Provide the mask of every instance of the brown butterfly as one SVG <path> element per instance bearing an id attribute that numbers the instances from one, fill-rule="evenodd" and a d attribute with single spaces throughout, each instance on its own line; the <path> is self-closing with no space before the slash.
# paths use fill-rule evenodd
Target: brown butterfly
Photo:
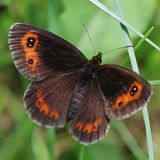
<path id="1" fill-rule="evenodd" d="M 31 82 L 24 95 L 25 108 L 31 118 L 39 124 L 48 127 L 65 127 L 63 126 L 71 120 L 71 131 L 76 139 L 77 139 L 84 144 L 91 144 L 96 142 L 103 138 L 109 128 L 109 119 L 123 119 L 132 115 L 141 109 L 147 104 L 152 94 L 152 90 L 150 84 L 144 79 L 136 73 L 127 69 L 116 65 L 110 64 L 101 65 L 102 54 L 100 52 L 90 60 L 89 60 L 74 46 L 68 42 L 52 33 L 42 29 L 26 24 L 17 23 L 11 26 L 9 36 L 9 48 L 15 65 L 19 72 L 26 77 L 31 80 Z"/>

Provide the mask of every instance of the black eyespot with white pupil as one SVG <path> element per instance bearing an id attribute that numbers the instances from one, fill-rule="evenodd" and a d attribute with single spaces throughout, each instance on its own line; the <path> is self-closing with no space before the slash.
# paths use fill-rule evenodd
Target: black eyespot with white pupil
<path id="1" fill-rule="evenodd" d="M 124 104 L 121 102 L 119 102 L 118 105 L 120 107 Z"/>
<path id="2" fill-rule="evenodd" d="M 35 38 L 31 37 L 27 39 L 27 47 L 31 47 L 29 48 L 34 47 L 36 40 Z"/>
<path id="3" fill-rule="evenodd" d="M 138 90 L 137 86 L 133 86 L 131 92 L 130 90 L 130 95 L 132 96 L 136 95 L 135 94 Z"/>
<path id="4" fill-rule="evenodd" d="M 28 65 L 29 63 L 30 65 L 33 64 L 33 59 L 29 59 L 28 61 Z"/>

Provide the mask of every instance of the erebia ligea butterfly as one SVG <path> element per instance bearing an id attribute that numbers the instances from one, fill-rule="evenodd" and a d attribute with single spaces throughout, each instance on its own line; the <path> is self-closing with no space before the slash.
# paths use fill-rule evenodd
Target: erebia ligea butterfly
<path id="1" fill-rule="evenodd" d="M 25 108 L 30 117 L 36 122 L 42 126 L 60 128 L 70 121 L 71 125 L 70 129 L 76 139 L 77 139 L 84 144 L 91 144 L 96 142 L 103 138 L 109 128 L 109 121 L 112 119 L 123 119 L 132 115 L 143 108 L 143 106 L 147 104 L 152 94 L 152 90 L 150 84 L 143 78 L 133 71 L 114 64 L 101 64 L 102 55 L 100 52 L 90 60 L 89 60 L 74 46 L 68 42 L 54 34 L 34 26 L 26 24 L 17 23 L 11 26 L 9 34 L 9 47 L 13 61 L 16 67 L 21 74 L 28 78 L 31 82 L 25 92 L 24 97 Z"/>

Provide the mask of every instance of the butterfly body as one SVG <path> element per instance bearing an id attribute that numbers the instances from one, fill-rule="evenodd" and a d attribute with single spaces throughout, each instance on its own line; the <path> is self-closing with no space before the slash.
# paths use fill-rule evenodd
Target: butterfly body
<path id="1" fill-rule="evenodd" d="M 52 33 L 31 25 L 17 23 L 13 25 L 12 24 L 9 35 L 9 48 L 15 65 L 19 72 L 26 77 L 31 80 L 31 82 L 24 95 L 25 108 L 30 117 L 40 125 L 48 127 L 65 127 L 63 126 L 71 120 L 71 131 L 76 139 L 77 139 L 84 144 L 91 144 L 96 142 L 103 138 L 109 128 L 109 123 L 110 119 L 123 119 L 132 115 L 141 109 L 147 104 L 152 94 L 152 90 L 150 84 L 143 78 L 136 73 L 128 69 L 112 64 L 101 64 L 102 60 L 102 55 L 100 52 L 89 61 L 78 49 L 68 42 Z"/>

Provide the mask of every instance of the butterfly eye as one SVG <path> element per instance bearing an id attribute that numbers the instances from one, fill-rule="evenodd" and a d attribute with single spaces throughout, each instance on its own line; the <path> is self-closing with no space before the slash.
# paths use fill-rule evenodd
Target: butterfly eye
<path id="1" fill-rule="evenodd" d="M 27 40 L 27 46 L 29 47 L 33 47 L 35 45 L 36 39 L 32 37 L 29 37 Z"/>
<path id="2" fill-rule="evenodd" d="M 131 92 L 130 90 L 130 95 L 132 96 L 136 95 L 135 94 L 138 90 L 139 89 L 135 86 L 133 86 Z"/>

